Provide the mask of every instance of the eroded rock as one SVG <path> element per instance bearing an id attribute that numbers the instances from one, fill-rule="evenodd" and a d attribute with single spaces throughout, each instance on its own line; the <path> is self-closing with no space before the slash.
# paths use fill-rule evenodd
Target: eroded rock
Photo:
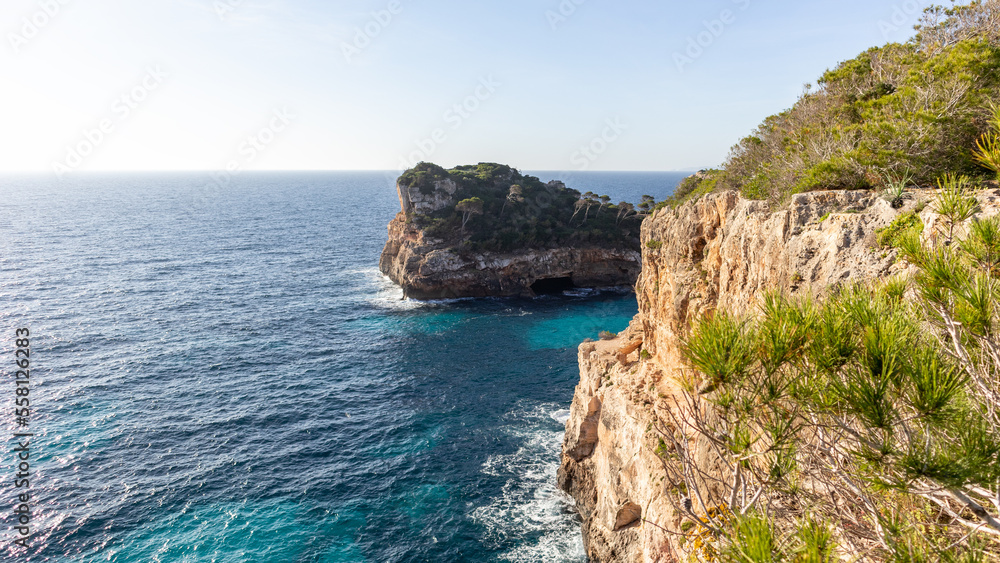
<path id="1" fill-rule="evenodd" d="M 641 254 L 637 250 L 596 246 L 580 246 L 549 248 L 528 248 L 508 253 L 486 252 L 460 252 L 454 242 L 429 238 L 413 222 L 413 213 L 430 213 L 454 205 L 455 183 L 449 179 L 435 182 L 434 189 L 426 193 L 415 187 L 397 186 L 402 211 L 389 224 L 388 239 L 380 259 L 380 271 L 403 288 L 406 297 L 425 300 L 473 297 L 535 296 L 534 285 L 541 280 L 553 280 L 566 286 L 580 288 L 633 287 L 640 271 Z"/>
<path id="2" fill-rule="evenodd" d="M 640 312 L 616 340 L 581 345 L 579 356 L 581 377 L 573 399 L 559 475 L 559 485 L 577 500 L 588 557 L 597 562 L 661 563 L 687 560 L 683 546 L 677 541 L 685 515 L 674 505 L 681 496 L 663 480 L 665 473 L 656 452 L 661 431 L 670 431 L 672 405 L 680 396 L 677 380 L 684 367 L 680 359 L 679 339 L 695 319 L 718 308 L 754 315 L 764 291 L 779 290 L 795 295 L 820 295 L 843 283 L 881 279 L 907 271 L 892 249 L 877 248 L 875 232 L 906 212 L 919 208 L 926 240 L 939 236 L 941 222 L 933 208 L 933 190 L 916 190 L 899 211 L 870 191 L 815 192 L 796 195 L 785 208 L 773 212 L 762 202 L 746 200 L 734 192 L 712 194 L 675 210 L 663 209 L 642 224 L 642 271 L 636 286 Z M 998 214 L 1000 192 L 991 190 L 978 194 L 983 217 Z M 692 439 L 696 459 L 706 471 L 722 472 L 704 444 Z M 599 406 L 597 438 L 587 455 L 580 456 L 581 436 L 591 436 L 595 403 Z M 630 523 L 635 511 L 641 516 Z"/>

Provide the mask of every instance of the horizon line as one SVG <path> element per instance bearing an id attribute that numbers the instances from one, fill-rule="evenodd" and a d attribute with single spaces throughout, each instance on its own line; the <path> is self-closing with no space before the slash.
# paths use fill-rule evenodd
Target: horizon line
<path id="1" fill-rule="evenodd" d="M 511 167 L 522 172 L 555 173 L 570 174 L 591 173 L 694 173 L 711 168 L 709 167 L 686 169 L 660 170 L 649 169 L 609 170 L 534 169 Z M 75 171 L 65 174 L 65 178 L 76 176 L 98 174 L 114 174 L 171 173 L 186 174 L 225 173 L 225 169 L 181 169 L 173 170 L 151 169 L 121 169 L 119 170 L 97 170 Z M 390 172 L 394 173 L 403 172 L 409 169 L 265 169 L 261 170 L 244 170 L 232 175 L 237 176 L 248 174 L 267 173 L 320 173 L 343 172 L 377 172 L 381 173 Z M 0 176 L 11 175 L 56 176 L 52 171 L 27 170 L 0 170 Z"/>

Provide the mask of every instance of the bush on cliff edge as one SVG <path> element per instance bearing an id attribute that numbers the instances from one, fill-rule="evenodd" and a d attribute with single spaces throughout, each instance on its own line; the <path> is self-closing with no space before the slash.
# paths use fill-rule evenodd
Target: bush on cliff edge
<path id="1" fill-rule="evenodd" d="M 790 110 L 771 116 L 732 149 L 718 183 L 718 189 L 737 189 L 747 198 L 782 202 L 792 193 L 822 189 L 868 189 L 880 187 L 885 174 L 911 174 L 915 184 L 930 185 L 942 173 L 964 174 L 978 179 L 995 176 L 973 158 L 972 149 L 988 130 L 991 102 L 1000 99 L 1000 0 L 986 0 L 949 8 L 929 7 L 915 37 L 906 43 L 873 48 L 823 74 L 816 89 L 807 91 Z"/>

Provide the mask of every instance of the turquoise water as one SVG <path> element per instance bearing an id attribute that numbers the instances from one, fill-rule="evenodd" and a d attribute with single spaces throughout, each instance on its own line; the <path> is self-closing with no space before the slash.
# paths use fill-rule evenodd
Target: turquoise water
<path id="1" fill-rule="evenodd" d="M 13 547 L 14 441 L 10 438 L 0 464 L 0 524 L 3 559 L 46 562 L 353 562 L 466 561 L 583 562 L 578 520 L 568 499 L 554 487 L 563 427 L 552 416 L 569 406 L 577 379 L 576 348 L 581 340 L 624 328 L 637 309 L 632 294 L 588 292 L 529 300 L 471 300 L 424 304 L 409 301 L 375 269 L 388 223 L 398 209 L 394 189 L 383 173 L 247 175 L 226 189 L 214 188 L 200 175 L 83 176 L 64 182 L 28 177 L 3 179 L 4 204 L 0 213 L 0 354 L 13 357 L 13 329 L 26 325 L 32 330 L 33 535 L 29 552 Z M 14 432 L 12 384 L 0 398 L 0 428 L 9 438 Z M 639 196 L 655 185 L 622 181 Z M 669 184 L 675 176 L 657 176 L 656 185 Z"/>

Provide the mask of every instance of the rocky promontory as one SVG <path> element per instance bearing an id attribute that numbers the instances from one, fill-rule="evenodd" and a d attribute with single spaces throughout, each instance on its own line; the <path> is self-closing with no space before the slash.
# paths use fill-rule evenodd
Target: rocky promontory
<path id="1" fill-rule="evenodd" d="M 471 297 L 531 296 L 575 288 L 634 287 L 640 268 L 639 232 L 643 213 L 629 203 L 612 204 L 609 198 L 570 189 L 560 182 L 545 183 L 502 164 L 482 164 L 446 170 L 436 165 L 423 163 L 401 175 L 396 184 L 402 210 L 389 224 L 389 237 L 380 259 L 380 270 L 403 288 L 406 297 L 425 300 Z"/>

